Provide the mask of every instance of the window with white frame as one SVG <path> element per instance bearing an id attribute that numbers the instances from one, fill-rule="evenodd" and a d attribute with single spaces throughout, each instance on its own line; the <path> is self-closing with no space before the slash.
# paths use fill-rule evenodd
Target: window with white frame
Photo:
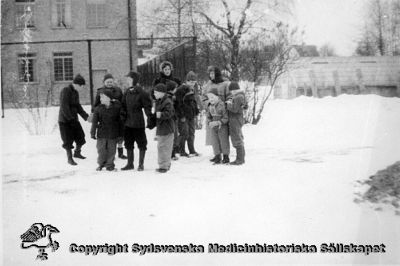
<path id="1" fill-rule="evenodd" d="M 73 80 L 73 61 L 72 52 L 56 52 L 53 54 L 54 62 L 54 77 L 55 81 L 69 81 Z"/>
<path id="2" fill-rule="evenodd" d="M 91 28 L 92 27 L 105 27 L 106 25 L 106 1 L 104 0 L 87 0 L 87 27 Z"/>
<path id="3" fill-rule="evenodd" d="M 52 1 L 52 23 L 53 27 L 62 28 L 70 28 L 71 26 L 71 0 L 56 0 Z"/>
<path id="4" fill-rule="evenodd" d="M 25 28 L 25 26 L 29 28 L 31 28 L 35 27 L 34 22 L 34 7 L 35 1 L 33 0 L 15 0 L 15 15 L 16 27 L 19 28 Z"/>
<path id="5" fill-rule="evenodd" d="M 36 61 L 36 54 L 32 53 L 25 53 L 23 54 L 18 54 L 18 72 L 19 82 L 32 82 L 36 81 L 35 75 L 36 69 L 36 65 L 35 67 Z"/>

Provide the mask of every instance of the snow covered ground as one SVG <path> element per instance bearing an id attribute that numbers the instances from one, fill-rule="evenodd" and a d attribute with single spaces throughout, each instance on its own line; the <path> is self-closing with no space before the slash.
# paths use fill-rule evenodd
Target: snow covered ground
<path id="1" fill-rule="evenodd" d="M 173 163 L 171 171 L 166 174 L 156 174 L 156 143 L 153 139 L 154 130 L 148 132 L 148 151 L 145 162 L 145 172 L 96 172 L 96 154 L 95 141 L 89 138 L 83 149 L 86 160 L 77 160 L 78 166 L 68 166 L 57 128 L 50 132 L 56 123 L 58 108 L 52 109 L 48 124 L 50 135 L 29 136 L 19 122 L 15 110 L 6 110 L 2 125 L 3 265 L 218 265 L 309 264 L 400 264 L 400 216 L 396 216 L 393 209 L 384 206 L 379 212 L 371 205 L 354 203 L 355 193 L 366 190 L 355 181 L 366 179 L 377 171 L 400 159 L 400 99 L 372 95 L 360 96 L 341 95 L 335 98 L 328 97 L 320 99 L 302 97 L 292 100 L 275 100 L 267 103 L 263 119 L 258 126 L 245 126 L 244 131 L 247 155 L 245 165 L 238 167 L 214 166 L 209 163 L 212 148 L 204 146 L 204 131 L 196 131 L 196 148 L 204 156 L 193 158 L 183 158 Z M 319 246 L 323 243 L 386 245 L 386 253 L 370 254 L 325 253 L 251 254 L 207 253 L 208 243 L 235 244 L 306 244 Z M 68 252 L 71 243 L 80 245 L 123 244 L 189 244 L 204 245 L 207 252 L 200 254 L 147 254 L 143 256 L 133 253 L 110 255 L 87 255 Z M 50 252 L 48 261 L 35 261 L 37 249 L 20 249 L 20 237 L 35 221 L 53 225 L 61 231 L 52 237 L 60 243 L 60 248 L 54 253 Z M 90 124 L 81 122 L 88 137 Z M 125 161 L 116 159 L 117 168 L 124 166 Z"/>

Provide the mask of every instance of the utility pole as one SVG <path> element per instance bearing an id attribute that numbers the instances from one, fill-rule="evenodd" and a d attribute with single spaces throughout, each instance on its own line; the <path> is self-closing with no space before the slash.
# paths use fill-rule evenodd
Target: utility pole
<path id="1" fill-rule="evenodd" d="M 134 69 L 133 68 L 132 55 L 132 25 L 131 8 L 131 1 L 129 0 L 127 0 L 128 18 L 128 26 L 129 44 L 129 62 L 130 70 Z"/>
<path id="2" fill-rule="evenodd" d="M 182 9 L 181 4 L 181 0 L 178 0 L 178 9 L 177 7 L 178 15 L 178 38 L 180 44 L 181 42 L 181 15 Z"/>
<path id="3" fill-rule="evenodd" d="M 91 46 L 92 40 L 87 39 L 88 49 L 88 55 L 89 73 L 89 79 L 90 97 L 90 103 L 93 108 L 93 84 L 92 67 L 92 48 Z"/>

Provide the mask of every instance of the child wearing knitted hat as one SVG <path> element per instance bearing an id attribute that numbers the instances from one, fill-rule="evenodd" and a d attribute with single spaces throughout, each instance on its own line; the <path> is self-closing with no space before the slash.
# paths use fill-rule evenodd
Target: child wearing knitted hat
<path id="1" fill-rule="evenodd" d="M 93 139 L 97 139 L 98 165 L 97 171 L 101 171 L 104 166 L 106 170 L 111 171 L 115 170 L 115 166 L 114 161 L 118 139 L 122 138 L 123 126 L 120 116 L 121 108 L 121 103 L 117 100 L 112 100 L 113 96 L 112 92 L 109 90 L 105 90 L 100 93 L 100 100 L 101 104 L 94 109 L 91 131 L 91 136 Z"/>
<path id="2" fill-rule="evenodd" d="M 156 169 L 157 172 L 162 173 L 166 173 L 170 169 L 171 163 L 171 155 L 173 146 L 175 127 L 173 102 L 171 98 L 167 93 L 167 88 L 164 84 L 160 83 L 155 86 L 154 91 L 154 95 L 156 99 L 156 116 L 157 120 L 156 125 L 157 126 L 156 131 L 158 156 L 158 160 L 159 168 Z"/>
<path id="3" fill-rule="evenodd" d="M 227 111 L 225 107 L 225 103 L 218 97 L 218 92 L 217 88 L 213 88 L 208 91 L 207 96 L 209 103 L 207 107 L 207 111 L 208 125 L 211 131 L 211 139 L 213 150 L 215 156 L 213 160 L 214 164 L 218 164 L 222 163 L 226 164 L 229 163 L 229 157 L 230 149 L 228 129 L 228 115 Z M 221 154 L 223 155 L 223 159 L 221 158 Z"/>
<path id="4" fill-rule="evenodd" d="M 233 146 L 236 150 L 236 160 L 230 163 L 232 165 L 240 165 L 245 163 L 245 158 L 244 139 L 242 131 L 242 127 L 244 123 L 244 110 L 247 105 L 245 95 L 237 82 L 231 82 L 228 88 L 232 95 L 226 101 L 229 119 L 229 130 L 231 141 Z"/>

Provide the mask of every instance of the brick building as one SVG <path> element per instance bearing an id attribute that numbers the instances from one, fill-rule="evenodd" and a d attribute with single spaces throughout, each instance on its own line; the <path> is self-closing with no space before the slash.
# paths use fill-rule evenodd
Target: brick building
<path id="1" fill-rule="evenodd" d="M 136 69 L 137 63 L 137 48 L 136 41 L 121 40 L 117 41 L 95 41 L 99 39 L 118 39 L 129 38 L 129 31 L 132 39 L 137 37 L 136 8 L 136 0 L 115 0 L 111 1 L 99 0 L 7 0 L 2 2 L 2 22 L 1 70 L 3 94 L 5 106 L 10 106 L 13 101 L 19 101 L 23 98 L 37 99 L 41 104 L 48 99 L 51 104 L 57 104 L 60 90 L 72 81 L 73 76 L 78 73 L 82 74 L 88 82 L 84 91 L 80 92 L 82 102 L 86 104 L 90 103 L 89 82 L 89 72 L 88 39 L 91 39 L 92 67 L 92 72 L 94 92 L 102 85 L 102 80 L 105 73 L 112 73 L 118 83 L 122 85 L 124 75 L 128 72 L 132 63 L 132 69 Z M 129 56 L 130 47 L 132 58 L 130 63 Z M 39 41 L 45 41 L 46 43 L 34 44 Z M 27 44 L 14 44 L 21 41 Z M 75 42 L 67 42 L 75 39 Z"/>

